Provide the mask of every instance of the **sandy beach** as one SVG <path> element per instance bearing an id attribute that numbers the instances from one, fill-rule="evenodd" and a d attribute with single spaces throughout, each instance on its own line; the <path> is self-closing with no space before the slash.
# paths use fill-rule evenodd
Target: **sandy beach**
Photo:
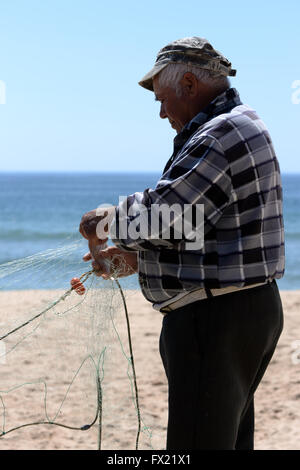
<path id="1" fill-rule="evenodd" d="M 65 304 L 63 315 L 58 306 L 28 326 L 4 340 L 7 356 L 0 349 L 0 433 L 23 424 L 48 420 L 73 426 L 80 427 L 92 422 L 97 412 L 97 389 L 95 377 L 100 376 L 102 387 L 102 416 L 100 441 L 102 449 L 134 449 L 138 424 L 137 415 L 133 399 L 134 388 L 128 377 L 131 373 L 128 360 L 129 355 L 127 329 L 121 299 L 116 291 L 113 296 L 108 290 L 104 295 L 89 293 L 89 297 L 78 305 L 78 297 L 70 299 L 71 310 Z M 298 317 L 300 306 L 300 291 L 281 291 L 285 317 L 285 326 L 273 359 L 256 394 L 256 449 L 300 449 L 300 328 Z M 139 449 L 165 449 L 167 413 L 167 382 L 159 354 L 158 345 L 162 316 L 151 308 L 139 291 L 130 291 L 126 294 L 129 314 L 142 420 L 142 430 L 139 442 Z M 26 427 L 7 434 L 0 439 L 0 449 L 97 449 L 99 442 L 99 419 L 93 427 L 87 431 L 75 430 L 45 424 Z M 44 308 L 62 293 L 43 291 L 6 291 L 0 293 L 0 336 Z M 108 307 L 112 297 L 119 307 L 119 313 L 107 314 L 116 310 Z"/>

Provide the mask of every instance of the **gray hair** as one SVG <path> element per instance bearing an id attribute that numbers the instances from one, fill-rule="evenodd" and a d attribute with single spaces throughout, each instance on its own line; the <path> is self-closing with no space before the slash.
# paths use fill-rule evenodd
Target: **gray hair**
<path id="1" fill-rule="evenodd" d="M 158 76 L 159 86 L 167 86 L 175 89 L 177 95 L 180 96 L 182 91 L 179 83 L 184 74 L 188 72 L 193 73 L 199 81 L 208 85 L 212 88 L 221 93 L 221 92 L 230 87 L 230 80 L 225 76 L 218 75 L 208 70 L 203 69 L 199 67 L 187 64 L 177 63 L 171 63 L 161 71 Z"/>

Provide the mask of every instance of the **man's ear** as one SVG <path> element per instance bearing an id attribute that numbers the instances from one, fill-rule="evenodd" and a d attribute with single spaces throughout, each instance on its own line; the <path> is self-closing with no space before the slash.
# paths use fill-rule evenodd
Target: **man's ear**
<path id="1" fill-rule="evenodd" d="M 187 95 L 191 97 L 195 97 L 198 93 L 198 90 L 199 84 L 198 80 L 194 74 L 190 72 L 186 72 L 183 76 L 180 82 L 182 88 Z"/>

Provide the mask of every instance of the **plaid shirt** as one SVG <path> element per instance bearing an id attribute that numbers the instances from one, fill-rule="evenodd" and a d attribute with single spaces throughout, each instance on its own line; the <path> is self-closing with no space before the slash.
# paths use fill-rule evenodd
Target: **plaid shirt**
<path id="1" fill-rule="evenodd" d="M 240 287 L 281 278 L 284 272 L 284 235 L 282 209 L 282 190 L 279 166 L 268 131 L 253 109 L 241 103 L 238 92 L 232 88 L 222 93 L 191 121 L 174 139 L 174 150 L 155 189 L 147 189 L 142 193 L 135 193 L 119 204 L 113 224 L 116 236 L 113 240 L 121 249 L 138 251 L 139 267 L 139 280 L 142 291 L 147 300 L 156 303 L 165 302 L 179 294 L 202 288 L 220 288 L 233 285 Z M 204 247 L 200 250 L 186 250 L 186 239 L 176 240 L 171 236 L 169 240 L 153 239 L 142 233 L 140 239 L 122 238 L 117 229 L 121 221 L 129 225 L 138 214 L 137 203 L 145 205 L 149 211 L 152 204 L 204 204 Z M 125 217 L 120 213 L 126 207 Z"/>

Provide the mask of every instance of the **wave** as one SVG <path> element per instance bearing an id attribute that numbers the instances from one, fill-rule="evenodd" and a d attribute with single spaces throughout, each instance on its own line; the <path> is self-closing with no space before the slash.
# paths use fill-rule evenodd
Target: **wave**
<path id="1" fill-rule="evenodd" d="M 60 232 L 34 231 L 18 229 L 13 229 L 15 230 L 0 231 L 0 241 L 27 241 L 50 240 L 62 240 L 74 236 L 74 232 Z"/>

